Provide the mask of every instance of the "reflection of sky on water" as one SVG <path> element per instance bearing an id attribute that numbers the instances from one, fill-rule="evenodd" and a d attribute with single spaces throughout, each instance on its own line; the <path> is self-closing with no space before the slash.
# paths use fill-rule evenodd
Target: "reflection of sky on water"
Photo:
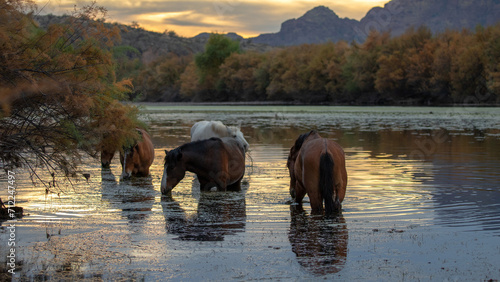
<path id="1" fill-rule="evenodd" d="M 22 270 L 27 277 L 52 278 L 71 273 L 71 277 L 135 279 L 169 277 L 173 278 L 218 279 L 223 268 L 227 270 L 221 275 L 229 280 L 263 279 L 271 277 L 285 279 L 311 279 L 322 273 L 346 280 L 369 278 L 380 280 L 403 271 L 410 280 L 425 280 L 430 277 L 450 278 L 438 272 L 443 267 L 470 278 L 466 263 L 472 255 L 463 256 L 462 252 L 476 254 L 474 267 L 490 274 L 491 270 L 484 262 L 499 255 L 488 247 L 500 231 L 500 204 L 498 183 L 500 155 L 498 133 L 500 129 L 497 117 L 482 109 L 462 115 L 459 121 L 447 110 L 432 108 L 433 114 L 429 114 L 429 109 L 398 108 L 388 112 L 355 108 L 317 108 L 304 110 L 279 107 L 251 112 L 232 107 L 230 111 L 221 112 L 201 111 L 171 111 L 167 108 L 158 108 L 148 118 L 156 150 L 156 154 L 150 177 L 136 182 L 119 182 L 120 166 L 116 158 L 109 171 L 101 171 L 98 163 L 91 163 L 83 169 L 92 175 L 88 183 L 82 178 L 70 185 L 62 179 L 58 180 L 59 188 L 46 195 L 42 184 L 33 185 L 27 176 L 18 182 L 19 190 L 18 204 L 25 207 L 30 215 L 19 222 L 20 244 L 24 246 L 20 255 L 26 263 Z M 172 149 L 188 141 L 190 125 L 201 119 L 218 119 L 233 126 L 239 123 L 251 147 L 244 179 L 245 190 L 227 203 L 201 195 L 190 173 L 173 191 L 173 202 L 163 201 L 158 190 L 163 168 L 164 149 Z M 311 217 L 291 214 L 288 193 L 289 177 L 285 165 L 289 149 L 297 135 L 316 128 L 324 136 L 338 141 L 346 150 L 349 180 L 343 215 L 345 222 L 339 225 L 313 221 Z M 316 233 L 316 243 L 310 245 L 304 230 L 329 230 L 343 245 L 338 246 Z M 440 239 L 442 234 L 452 234 L 462 250 L 458 252 L 448 239 Z M 323 271 L 314 264 L 331 261 L 335 271 Z M 308 246 L 323 250 L 328 256 L 305 250 Z M 447 130 L 439 129 L 453 122 L 457 123 Z M 484 122 L 479 133 L 476 126 L 483 118 Z M 310 210 L 306 198 L 304 208 L 307 214 Z M 473 123 L 477 131 L 469 129 Z"/>

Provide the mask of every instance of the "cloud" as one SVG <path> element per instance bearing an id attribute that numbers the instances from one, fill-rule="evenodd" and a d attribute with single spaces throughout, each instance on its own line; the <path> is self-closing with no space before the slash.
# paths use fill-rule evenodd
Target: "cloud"
<path id="1" fill-rule="evenodd" d="M 180 35 L 189 37 L 204 32 L 236 32 L 246 37 L 256 36 L 262 33 L 278 32 L 282 22 L 292 18 L 298 18 L 311 9 L 320 5 L 326 6 L 333 10 L 341 17 L 346 17 L 358 19 L 362 18 L 371 7 L 383 4 L 388 1 L 374 0 L 338 0 L 334 2 L 312 0 L 290 1 L 281 0 L 273 1 L 251 0 L 186 0 L 182 1 L 154 0 L 145 1 L 125 0 L 101 0 L 97 4 L 108 9 L 108 21 L 129 24 L 133 21 L 137 22 L 146 29 L 161 32 L 167 29 L 173 30 Z M 44 9 L 45 13 L 63 14 L 73 10 L 75 4 L 80 7 L 91 2 L 81 1 L 56 0 L 49 3 Z M 41 6 L 48 2 L 37 0 Z"/>

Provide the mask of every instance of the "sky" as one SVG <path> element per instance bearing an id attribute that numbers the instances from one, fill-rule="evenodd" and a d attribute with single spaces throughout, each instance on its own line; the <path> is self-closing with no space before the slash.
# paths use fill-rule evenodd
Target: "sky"
<path id="1" fill-rule="evenodd" d="M 105 7 L 108 11 L 106 22 L 116 22 L 124 24 L 130 24 L 135 21 L 144 29 L 157 32 L 172 31 L 183 37 L 191 37 L 203 32 L 216 32 L 220 33 L 235 32 L 246 38 L 256 36 L 263 33 L 274 33 L 280 30 L 281 23 L 289 19 L 298 18 L 314 7 L 322 5 L 331 9 L 340 17 L 360 20 L 372 7 L 385 5 L 390 0 L 337 0 L 333 1 L 309 0 L 288 1 L 284 0 L 267 1 L 261 0 L 98 0 L 97 5 Z M 91 0 L 35 0 L 42 14 L 51 13 L 57 15 L 68 13 L 78 7 L 90 4 Z"/>

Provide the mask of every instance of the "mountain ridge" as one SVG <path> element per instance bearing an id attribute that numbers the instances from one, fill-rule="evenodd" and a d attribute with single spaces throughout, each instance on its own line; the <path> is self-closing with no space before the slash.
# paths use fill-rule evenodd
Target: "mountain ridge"
<path id="1" fill-rule="evenodd" d="M 495 24 L 500 21 L 500 0 L 441 0 L 437 1 L 427 0 L 393 0 L 380 7 L 374 7 L 359 21 L 353 19 L 341 18 L 333 11 L 324 6 L 318 6 L 308 11 L 302 16 L 296 19 L 291 19 L 282 23 L 280 31 L 273 33 L 267 33 L 251 38 L 252 42 L 274 46 L 288 46 L 309 43 L 322 43 L 328 41 L 336 42 L 342 40 L 350 42 L 354 40 L 362 43 L 372 29 L 381 32 L 390 32 L 393 37 L 403 34 L 410 27 L 417 28 L 425 24 L 434 33 L 441 32 L 447 29 L 473 29 L 478 25 L 487 26 Z"/>

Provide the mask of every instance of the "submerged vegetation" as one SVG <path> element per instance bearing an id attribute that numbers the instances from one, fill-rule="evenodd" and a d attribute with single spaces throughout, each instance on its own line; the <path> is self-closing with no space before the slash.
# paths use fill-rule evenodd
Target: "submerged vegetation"
<path id="1" fill-rule="evenodd" d="M 94 156 L 101 148 L 111 143 L 118 148 L 136 135 L 137 117 L 139 111 L 135 107 L 121 104 L 117 100 L 126 98 L 126 93 L 132 90 L 131 80 L 116 80 L 115 65 L 112 51 L 113 43 L 119 39 L 119 30 L 107 28 L 100 19 L 107 12 L 104 8 L 91 4 L 75 11 L 64 23 L 50 25 L 47 29 L 39 28 L 32 18 L 37 6 L 29 0 L 0 0 L 0 164 L 4 169 L 22 166 L 28 168 L 35 176 L 40 168 L 51 173 L 62 172 L 66 175 L 74 175 L 83 152 Z"/>

